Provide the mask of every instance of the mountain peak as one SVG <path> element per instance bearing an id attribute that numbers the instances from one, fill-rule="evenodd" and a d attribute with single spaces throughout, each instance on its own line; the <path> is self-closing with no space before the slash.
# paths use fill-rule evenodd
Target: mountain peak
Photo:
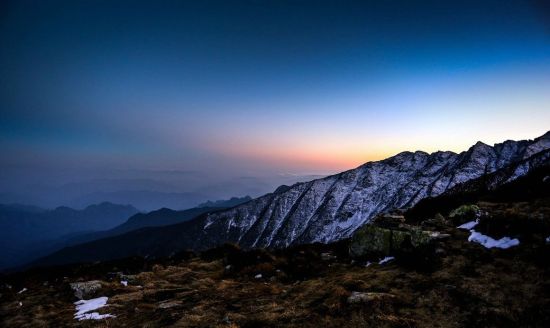
<path id="1" fill-rule="evenodd" d="M 477 141 L 472 147 L 473 148 L 479 148 L 483 147 L 481 148 L 492 147 L 487 144 L 481 141 Z"/>
<path id="2" fill-rule="evenodd" d="M 534 140 L 537 140 L 546 139 L 550 140 L 550 130 L 546 132 L 546 133 L 539 137 Z"/>
<path id="3" fill-rule="evenodd" d="M 487 154 L 494 151 L 494 148 L 480 141 L 479 141 L 469 148 L 468 153 L 477 154 L 475 155 Z"/>

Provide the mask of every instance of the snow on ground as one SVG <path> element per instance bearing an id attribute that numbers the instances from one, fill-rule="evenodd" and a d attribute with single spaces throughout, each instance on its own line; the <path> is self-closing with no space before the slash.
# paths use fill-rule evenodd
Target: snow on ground
<path id="1" fill-rule="evenodd" d="M 17 293 L 20 294 L 28 290 L 26 289 L 28 288 L 24 288 Z"/>
<path id="2" fill-rule="evenodd" d="M 546 242 L 549 243 L 550 243 L 550 236 L 546 238 Z"/>
<path id="3" fill-rule="evenodd" d="M 383 264 L 388 262 L 394 260 L 394 257 L 392 256 L 388 257 L 386 257 L 381 260 L 377 263 L 382 264 Z"/>
<path id="4" fill-rule="evenodd" d="M 463 224 L 457 227 L 457 228 L 462 229 L 469 230 L 475 227 L 479 222 L 479 220 L 474 220 L 476 221 L 471 221 Z"/>
<path id="5" fill-rule="evenodd" d="M 487 248 L 492 248 L 494 247 L 504 249 L 519 245 L 520 241 L 516 238 L 512 239 L 508 237 L 504 237 L 498 240 L 496 240 L 488 236 L 482 234 L 473 230 L 469 230 L 472 232 L 468 238 L 468 241 L 478 243 L 482 245 Z"/>
<path id="6" fill-rule="evenodd" d="M 257 274 L 257 276 L 256 274 L 254 278 L 257 279 L 261 279 L 262 278 L 262 274 Z"/>
<path id="7" fill-rule="evenodd" d="M 74 318 L 80 320 L 78 321 L 85 320 L 99 320 L 101 319 L 115 317 L 114 315 L 108 314 L 100 314 L 97 312 L 90 312 L 103 307 L 107 304 L 108 297 L 100 297 L 93 299 L 85 300 L 81 300 L 74 303 L 76 306 L 76 312 Z"/>
<path id="8" fill-rule="evenodd" d="M 122 280 L 121 283 L 122 285 L 127 286 L 128 285 L 128 281 L 126 281 Z"/>

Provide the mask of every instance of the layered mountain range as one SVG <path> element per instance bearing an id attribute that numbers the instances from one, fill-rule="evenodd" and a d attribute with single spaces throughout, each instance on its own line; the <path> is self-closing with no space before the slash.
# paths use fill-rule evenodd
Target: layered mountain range
<path id="1" fill-rule="evenodd" d="M 58 248 L 52 248 L 53 240 L 59 240 L 75 236 L 85 231 L 103 230 L 112 228 L 123 223 L 131 216 L 137 213 L 137 209 L 129 205 L 119 205 L 105 202 L 100 204 L 92 205 L 80 210 L 64 207 L 48 210 L 35 207 L 14 204 L 10 205 L 0 204 L 0 246 L 2 253 L 0 260 L 0 269 L 11 265 L 24 263 L 38 256 L 43 256 Z"/>
<path id="2" fill-rule="evenodd" d="M 36 262 L 40 265 L 112 259 L 136 255 L 145 256 L 167 256 L 183 250 L 203 250 L 225 243 L 235 243 L 245 248 L 265 247 L 276 248 L 299 244 L 318 242 L 326 243 L 349 237 L 357 229 L 374 218 L 377 214 L 397 209 L 409 209 L 423 199 L 434 197 L 466 188 L 476 188 L 481 185 L 485 188 L 496 188 L 522 177 L 534 169 L 550 165 L 550 131 L 535 140 L 508 141 L 490 146 L 479 142 L 466 151 L 458 153 L 440 151 L 430 154 L 423 152 L 404 152 L 381 161 L 369 162 L 357 168 L 338 174 L 290 186 L 281 186 L 274 192 L 229 209 L 206 213 L 188 222 L 162 227 L 141 229 L 116 236 L 66 248 Z"/>
<path id="3" fill-rule="evenodd" d="M 66 207 L 59 207 L 53 210 L 47 210 L 36 207 L 15 204 L 9 205 L 0 204 L 0 245 L 4 251 L 3 255 L 0 259 L 0 270 L 25 263 L 66 247 L 106 238 L 149 227 L 157 227 L 173 225 L 193 219 L 205 213 L 226 209 L 250 201 L 250 196 L 240 198 L 236 197 L 226 200 L 210 201 L 198 207 L 178 211 L 164 208 L 146 213 L 139 213 L 137 209 L 129 205 L 118 205 L 105 202 L 97 205 L 91 205 L 81 210 L 77 210 Z M 208 205 L 218 205 L 213 207 Z"/>

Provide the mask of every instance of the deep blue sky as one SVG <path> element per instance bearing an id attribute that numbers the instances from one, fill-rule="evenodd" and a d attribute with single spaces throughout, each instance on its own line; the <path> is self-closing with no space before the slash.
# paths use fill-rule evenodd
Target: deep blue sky
<path id="1" fill-rule="evenodd" d="M 543 1 L 194 1 L 2 1 L 0 12 L 0 120 L 2 156 L 0 167 L 5 189 L 27 176 L 33 182 L 63 177 L 65 183 L 81 177 L 114 178 L 122 171 L 173 171 L 212 172 L 212 178 L 284 173 L 301 174 L 336 172 L 404 150 L 463 150 L 479 139 L 489 143 L 515 138 L 533 138 L 550 129 L 550 13 Z M 58 173 L 71 171 L 70 177 Z"/>

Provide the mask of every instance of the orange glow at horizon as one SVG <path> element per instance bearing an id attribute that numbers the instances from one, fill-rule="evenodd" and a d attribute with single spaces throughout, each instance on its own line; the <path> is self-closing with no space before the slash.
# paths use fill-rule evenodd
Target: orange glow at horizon
<path id="1" fill-rule="evenodd" d="M 381 160 L 403 151 L 397 148 L 387 148 L 381 149 L 378 147 L 362 147 L 354 148 L 349 146 L 345 147 L 336 147 L 313 145 L 302 147 L 298 145 L 289 146 L 285 148 L 267 147 L 259 147 L 255 145 L 249 145 L 246 147 L 241 146 L 237 147 L 232 147 L 226 148 L 225 153 L 230 156 L 234 157 L 243 158 L 268 165 L 275 166 L 285 169 L 295 169 L 319 171 L 334 172 L 339 172 L 355 168 L 367 162 Z"/>
<path id="2" fill-rule="evenodd" d="M 320 138 L 315 143 L 311 140 L 291 142 L 287 140 L 275 142 L 257 139 L 253 141 L 232 140 L 227 139 L 222 143 L 218 143 L 214 150 L 223 154 L 228 157 L 244 159 L 258 164 L 290 171 L 305 171 L 330 172 L 335 173 L 355 168 L 367 162 L 382 160 L 404 151 L 423 151 L 430 153 L 437 151 L 452 151 L 458 153 L 465 151 L 477 141 L 481 141 L 491 145 L 502 142 L 510 138 L 504 137 L 508 131 L 502 131 L 502 136 L 498 134 L 488 134 L 481 138 L 476 137 L 476 133 L 466 134 L 454 134 L 449 131 L 430 137 L 426 135 L 397 135 L 392 138 L 387 136 L 375 138 L 371 137 L 372 142 L 360 142 L 365 138 L 356 138 L 339 140 L 330 137 Z M 534 134 L 529 130 L 512 137 L 518 140 L 534 138 L 545 133 L 543 128 L 540 133 Z"/>

